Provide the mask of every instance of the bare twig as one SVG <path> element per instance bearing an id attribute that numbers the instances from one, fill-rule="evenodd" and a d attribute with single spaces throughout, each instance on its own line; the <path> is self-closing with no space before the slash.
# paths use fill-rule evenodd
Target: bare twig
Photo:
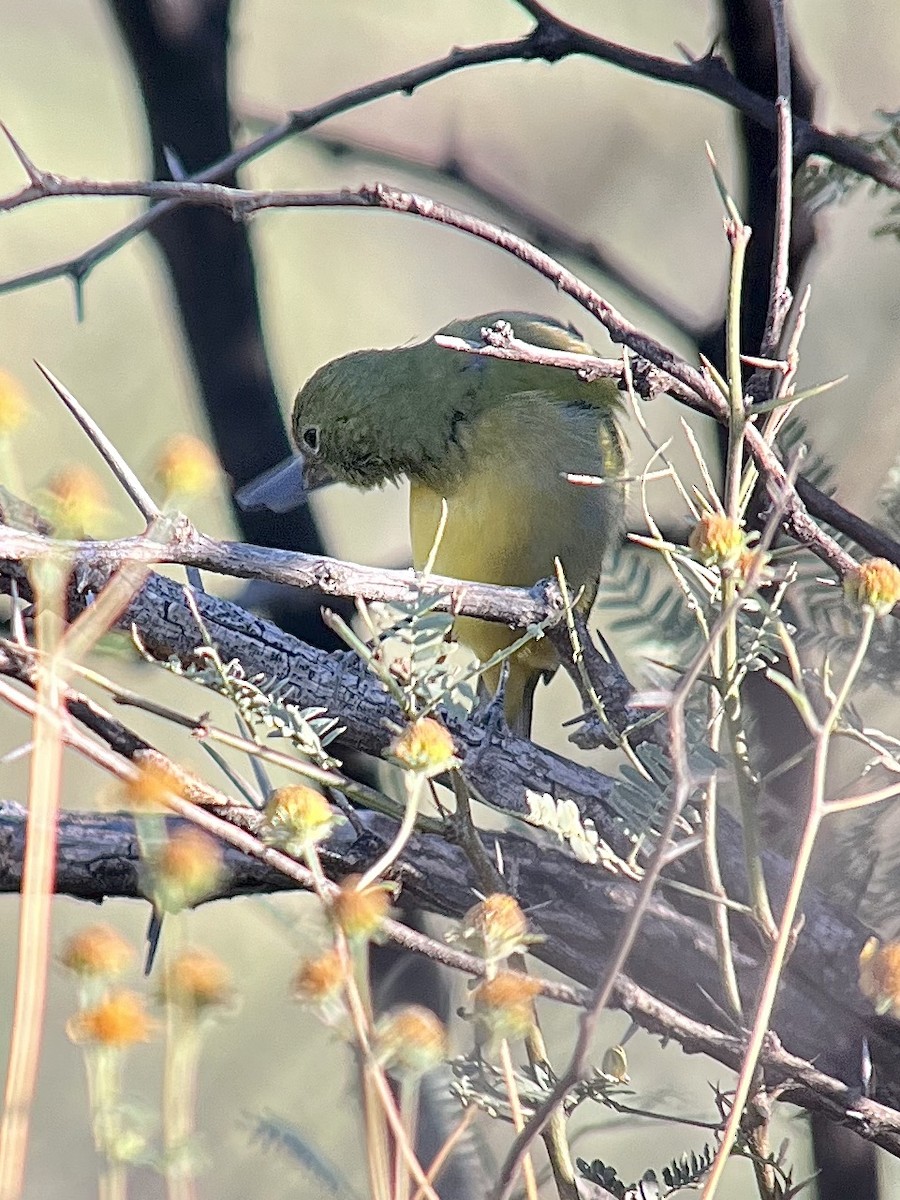
<path id="1" fill-rule="evenodd" d="M 232 188 L 217 184 L 186 181 L 117 184 L 75 183 L 54 178 L 55 194 L 77 194 L 77 187 L 89 188 L 89 194 L 175 196 L 183 203 L 218 205 L 238 218 L 272 207 L 375 207 L 413 215 L 465 231 L 514 255 L 548 278 L 596 317 L 607 329 L 613 340 L 625 344 L 682 386 L 674 389 L 680 401 L 725 423 L 728 419 L 728 405 L 711 379 L 660 342 L 643 333 L 596 292 L 549 255 L 509 231 L 425 197 L 376 184 L 353 191 L 314 193 L 291 191 L 260 191 Z M 796 492 L 785 513 L 785 529 L 841 575 L 855 567 L 853 558 L 811 518 Z M 782 463 L 752 422 L 744 429 L 748 447 L 774 498 L 788 485 Z M 818 496 L 808 481 L 803 489 L 813 511 L 818 508 Z M 832 501 L 827 505 L 828 517 L 840 529 L 838 507 Z"/>
<path id="2" fill-rule="evenodd" d="M 855 654 L 821 724 L 812 730 L 816 736 L 813 776 L 806 820 L 797 852 L 795 864 L 765 979 L 759 997 L 745 1055 L 734 1091 L 731 1111 L 702 1194 L 702 1200 L 713 1200 L 739 1129 L 775 1003 L 775 999 L 790 946 L 796 935 L 795 920 L 814 845 L 827 809 L 825 798 L 826 775 L 832 735 L 861 668 L 874 628 L 875 614 L 870 609 L 862 614 L 861 627 Z"/>
<path id="3" fill-rule="evenodd" d="M 563 604 L 553 581 L 528 589 L 482 584 L 435 575 L 424 577 L 412 571 L 367 568 L 332 558 L 212 539 L 182 519 L 169 542 L 146 536 L 106 541 L 54 541 L 37 534 L 0 524 L 0 560 L 40 560 L 65 555 L 77 572 L 108 572 L 125 563 L 188 565 L 215 573 L 315 590 L 325 595 L 358 597 L 370 602 L 410 604 L 425 596 L 434 597 L 436 611 L 496 620 L 518 628 L 563 619 Z"/>
<path id="4" fill-rule="evenodd" d="M 783 0 L 769 0 L 774 32 L 778 95 L 776 102 L 778 157 L 777 164 L 775 224 L 769 298 L 765 326 L 760 351 L 761 357 L 770 358 L 776 355 L 792 298 L 788 285 L 792 206 L 793 143 L 790 45 Z M 773 371 L 769 381 L 770 395 L 777 392 L 778 373 Z"/>
<path id="5" fill-rule="evenodd" d="M 257 138 L 190 178 L 195 182 L 209 182 L 226 178 L 270 149 L 336 115 L 398 92 L 407 96 L 426 83 L 470 66 L 509 61 L 543 59 L 551 63 L 574 54 L 587 55 L 645 76 L 714 96 L 769 130 L 777 128 L 776 108 L 768 99 L 753 92 L 734 77 L 722 58 L 712 52 L 687 62 L 676 62 L 621 46 L 581 30 L 552 15 L 542 4 L 521 4 L 538 22 L 529 34 L 513 42 L 488 44 L 467 49 L 454 49 L 447 56 L 351 90 L 305 110 L 296 110 Z M 853 141 L 824 131 L 806 121 L 794 118 L 795 152 L 799 158 L 818 154 L 895 190 L 900 190 L 900 170 Z M 79 295 L 90 270 L 172 208 L 177 199 L 167 198 L 117 232 L 72 259 L 0 282 L 0 292 L 33 285 L 63 276 L 71 278 Z M 0 209 L 62 193 L 45 190 L 54 176 L 36 167 L 8 131 L 4 130 L 30 181 L 27 187 L 0 203 Z"/>

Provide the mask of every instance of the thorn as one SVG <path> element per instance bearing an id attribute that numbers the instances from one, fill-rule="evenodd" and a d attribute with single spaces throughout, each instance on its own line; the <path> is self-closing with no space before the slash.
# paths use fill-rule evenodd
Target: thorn
<path id="1" fill-rule="evenodd" d="M 162 150 L 173 181 L 180 182 L 188 179 L 188 174 L 182 162 L 174 150 L 168 146 L 163 146 Z"/>
<path id="2" fill-rule="evenodd" d="M 110 440 L 76 399 L 52 373 L 35 359 L 35 364 L 81 427 L 101 455 L 148 524 L 162 515 L 160 509 Z"/>
<path id="3" fill-rule="evenodd" d="M 163 914 L 154 907 L 151 913 L 146 935 L 147 946 L 144 967 L 145 977 L 150 975 L 158 949 L 163 921 Z"/>
<path id="4" fill-rule="evenodd" d="M 75 310 L 76 320 L 78 324 L 83 323 L 85 316 L 84 293 L 84 276 L 74 271 L 67 272 L 72 280 L 75 302 Z"/>
<path id="5" fill-rule="evenodd" d="M 39 170 L 29 157 L 8 128 L 5 123 L 0 122 L 0 128 L 7 139 L 15 155 L 28 176 L 31 183 L 37 187 L 44 188 L 44 173 Z"/>

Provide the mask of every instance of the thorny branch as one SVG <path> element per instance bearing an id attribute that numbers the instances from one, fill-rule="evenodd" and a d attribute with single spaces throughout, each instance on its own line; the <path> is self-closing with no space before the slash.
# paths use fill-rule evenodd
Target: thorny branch
<path id="1" fill-rule="evenodd" d="M 554 61 L 575 53 L 588 54 L 658 79 L 716 94 L 779 135 L 778 213 L 770 296 L 762 358 L 774 357 L 788 311 L 787 260 L 791 207 L 790 179 L 793 159 L 819 152 L 900 191 L 900 172 L 859 148 L 791 117 L 788 48 L 780 2 L 771 0 L 778 47 L 779 97 L 774 106 L 741 86 L 715 54 L 683 65 L 630 51 L 567 25 L 534 0 L 519 0 L 537 23 L 531 34 L 517 42 L 478 47 L 370 85 L 288 119 L 227 159 L 189 181 L 117 183 L 67 180 L 38 169 L 11 137 L 12 145 L 29 177 L 28 186 L 0 203 L 1 210 L 60 195 L 136 195 L 158 201 L 147 214 L 78 259 L 0 284 L 2 291 L 68 273 L 79 287 L 94 265 L 169 208 L 180 203 L 217 204 L 241 220 L 264 208 L 319 206 L 380 207 L 438 221 L 488 241 L 534 267 L 594 314 L 614 337 L 652 365 L 645 374 L 648 388 L 667 389 L 683 402 L 721 421 L 728 421 L 728 407 L 713 380 L 631 325 L 610 305 L 550 257 L 510 233 L 423 197 L 380 186 L 339 193 L 257 192 L 223 187 L 212 182 L 289 136 L 349 108 L 394 91 L 406 91 L 463 66 L 521 58 Z M 676 910 L 658 902 L 651 910 L 651 887 L 663 869 L 664 836 L 641 884 L 618 909 L 617 935 L 606 944 L 600 986 L 591 996 L 563 985 L 556 998 L 588 1005 L 579 1048 L 556 1091 L 561 1091 L 583 1071 L 592 1018 L 612 999 L 650 1029 L 657 1023 L 689 1049 L 700 1048 L 741 1069 L 740 1090 L 728 1131 L 737 1125 L 757 1055 L 784 1098 L 821 1110 L 894 1153 L 900 1153 L 900 1115 L 786 1053 L 767 1030 L 802 881 L 796 866 L 777 885 L 788 896 L 779 936 L 780 957 L 768 967 L 745 945 L 736 956 L 748 980 L 766 984 L 756 1017 L 749 1056 L 743 1039 L 726 1035 L 664 1005 L 619 973 L 645 908 L 650 939 L 653 919 L 676 920 Z M 447 611 L 504 619 L 518 625 L 559 618 L 558 596 L 437 580 L 422 581 L 384 572 L 364 572 L 345 563 L 211 542 L 184 525 L 168 546 L 141 539 L 60 547 L 75 556 L 78 600 L 93 591 L 97 578 L 123 561 L 176 562 L 251 578 L 277 578 L 335 594 L 351 593 L 381 600 L 404 600 L 434 588 Z M 900 548 L 801 480 L 795 488 L 774 450 L 750 420 L 743 428 L 744 444 L 766 481 L 773 505 L 784 507 L 784 529 L 842 575 L 854 566 L 853 559 L 810 518 L 803 504 L 874 551 L 900 562 Z M 210 827 L 211 819 L 221 837 L 302 885 L 297 866 L 215 815 L 189 805 L 181 815 Z M 458 916 L 471 891 L 456 878 L 456 891 L 428 895 L 421 879 L 413 881 L 429 858 L 424 836 L 397 868 L 417 900 Z M 0 527 L 0 571 L 17 578 L 17 560 L 57 553 L 44 539 Z M 596 979 L 599 966 L 566 960 L 565 940 L 551 913 L 540 918 L 549 934 L 548 958 L 580 978 Z M 782 1020 L 797 1007 L 797 993 L 815 983 L 804 976 L 804 956 L 798 951 L 780 998 Z M 64 740 L 114 773 L 122 773 L 122 763 L 71 726 L 63 731 Z M 683 747 L 674 757 L 678 784 L 664 832 L 669 835 L 690 787 Z M 900 1054 L 894 1030 L 871 1028 L 875 1052 L 895 1061 Z M 515 1143 L 497 1191 L 507 1195 L 515 1177 L 516 1154 L 528 1149 L 524 1136 Z M 847 1003 L 860 1030 L 872 1025 L 871 1016 L 851 997 Z M 338 847 L 331 867 L 338 876 L 348 867 L 348 846 Z M 383 818 L 369 813 L 374 845 L 384 844 Z M 151 647 L 161 656 L 174 651 L 154 626 Z M 2 686 L 4 699 L 25 711 L 32 711 L 22 695 Z M 670 714 L 672 740 L 683 739 L 676 705 Z M 440 958 L 439 947 L 425 939 L 414 948 Z M 8 885 L 3 870 L 16 860 L 0 854 L 0 887 Z M 590 888 L 598 905 L 608 893 L 594 878 Z M 591 364 L 596 373 L 619 374 L 621 366 Z M 516 862 L 515 838 L 506 846 L 505 861 Z M 16 675 L 12 657 L 0 664 L 0 673 Z M 94 721 L 92 729 L 112 746 L 114 738 Z M 826 811 L 822 792 L 809 825 Z M 594 811 L 603 807 L 603 788 L 592 794 Z M 465 970 L 477 969 L 462 956 L 450 964 Z M 483 746 L 476 748 L 470 766 L 476 775 Z M 779 379 L 773 370 L 766 383 L 776 393 Z M 695 951 L 703 942 L 699 927 L 694 927 Z M 728 1144 L 723 1143 L 715 1167 L 723 1164 Z M 817 1029 L 811 1045 L 824 1045 Z M 535 348 L 517 347 L 520 357 Z M 595 915 L 585 925 L 598 928 Z"/>
<path id="2" fill-rule="evenodd" d="M 613 341 L 625 345 L 668 377 L 665 387 L 683 403 L 725 424 L 728 419 L 728 405 L 710 378 L 660 342 L 641 331 L 595 291 L 549 255 L 505 229 L 425 197 L 377 184 L 339 192 L 312 193 L 289 190 L 269 191 L 232 188 L 223 185 L 190 181 L 80 184 L 72 181 L 57 181 L 58 194 L 78 194 L 65 189 L 84 186 L 103 190 L 93 194 L 177 195 L 181 202 L 219 206 L 239 218 L 272 207 L 374 207 L 412 215 L 459 229 L 510 253 L 549 279 L 597 318 L 606 328 Z M 800 480 L 796 489 L 788 487 L 783 463 L 752 421 L 745 424 L 746 444 L 768 486 L 773 501 L 778 502 L 786 488 L 789 496 L 784 522 L 785 530 L 842 576 L 856 565 L 851 556 L 812 519 L 800 496 L 801 488 L 813 515 L 821 508 L 823 516 L 838 528 L 850 527 L 862 538 L 865 523 L 817 491 L 808 481 Z M 881 536 L 877 540 L 881 552 L 900 563 L 900 547 Z"/>
<path id="3" fill-rule="evenodd" d="M 193 601 L 224 661 L 240 660 L 248 676 L 276 680 L 285 702 L 325 707 L 340 714 L 346 727 L 342 745 L 378 755 L 391 737 L 385 724 L 400 717 L 390 698 L 352 655 L 324 655 L 233 604 L 204 593 Z M 590 817 L 614 853 L 627 857 L 630 847 L 606 802 L 613 782 L 597 772 L 498 729 L 471 720 L 448 722 L 474 792 L 510 814 L 525 815 L 529 790 L 575 801 L 584 817 Z M 790 1030 L 791 1050 L 821 1056 L 824 1046 L 836 1050 L 835 1028 L 852 1041 L 871 1019 L 867 1003 L 856 991 L 856 956 L 870 931 L 826 906 L 813 892 L 804 901 L 808 925 L 791 959 L 792 980 L 810 979 L 815 997 L 831 995 L 852 1006 L 853 1014 L 823 1016 L 824 1026 L 809 1018 L 810 1000 L 796 997 L 804 1016 L 799 1028 Z M 192 663 L 202 636 L 182 586 L 152 573 L 120 622 L 125 630 L 137 625 L 146 649 L 157 658 Z M 584 930 L 603 930 L 599 939 L 592 934 L 590 958 L 601 954 L 616 925 L 608 916 L 579 914 L 579 904 L 596 905 L 605 894 L 603 871 L 586 868 L 582 882 L 579 865 L 571 864 L 576 873 L 566 884 L 564 903 L 551 919 L 564 922 L 553 939 L 561 966 L 577 978 L 596 979 L 591 967 L 585 968 Z M 710 960 L 680 959 L 691 980 L 685 1005 L 707 1020 L 715 1012 L 695 989 L 700 980 L 711 995 L 719 987 L 712 942 L 692 917 L 686 945 L 710 949 Z M 724 813 L 719 832 L 723 879 L 730 895 L 744 901 L 743 852 L 737 823 Z M 641 982 L 660 979 L 659 964 L 670 956 L 647 935 L 640 939 L 631 959 L 631 973 Z M 110 568 L 88 572 L 83 564 L 69 590 L 71 612 L 79 612 L 109 579 Z M 751 923 L 736 921 L 736 938 L 750 956 L 741 958 L 741 968 L 750 972 L 749 988 L 758 965 L 759 941 Z M 702 867 L 694 854 L 673 861 L 665 876 L 702 887 Z M 773 855 L 765 859 L 774 901 L 779 903 L 790 878 L 791 864 Z M 612 876 L 610 897 L 630 908 L 632 885 L 620 876 Z M 888 1062 L 895 1053 L 883 1031 L 869 1030 L 876 1057 Z M 0 574 L 17 580 L 22 596 L 27 595 L 27 575 L 18 562 L 4 562 Z M 533 867 L 540 872 L 549 862 L 543 846 Z"/>
<path id="4" fill-rule="evenodd" d="M 106 896 L 140 897 L 137 845 L 131 818 L 123 815 L 68 813 L 60 815 L 57 891 L 96 900 Z M 258 842 L 252 832 L 259 817 L 244 805 L 236 805 L 207 785 L 192 780 L 182 816 L 199 821 L 229 844 L 227 879 L 216 896 L 257 894 L 307 883 L 305 868 Z M 784 1099 L 824 1112 L 894 1153 L 900 1152 L 900 1115 L 786 1051 L 773 1034 L 763 1048 L 762 1059 Z M 676 1039 L 688 1053 L 706 1053 L 735 1068 L 743 1057 L 743 1040 L 681 1013 L 624 975 L 617 976 L 611 1000 L 651 1033 Z M 414 903 L 459 916 L 468 905 L 472 894 L 464 883 L 467 870 L 464 856 L 439 846 L 436 838 L 419 840 L 399 876 Z M 64 734 L 72 748 L 121 778 L 128 775 L 131 763 L 159 753 L 88 699 L 68 689 L 65 699 L 70 714 L 86 724 L 111 750 L 83 735 L 71 723 Z M 15 804 L 0 806 L 0 891 L 19 890 L 26 812 Z M 433 957 L 444 965 L 476 975 L 484 973 L 483 961 L 436 942 L 395 922 L 388 922 L 388 933 L 405 948 Z M 325 849 L 324 861 L 335 878 L 361 868 L 356 842 L 344 837 Z M 586 1004 L 588 989 L 545 981 L 541 988 L 546 997 L 568 1004 Z M 372 844 L 361 853 L 371 855 L 390 835 L 377 815 L 362 812 L 358 817 L 371 828 Z M 20 650 L 14 650 L 3 659 L 3 671 L 28 683 L 32 673 Z M 505 861 L 515 865 L 526 845 L 519 839 L 501 834 Z M 35 703 L 21 693 L 6 697 L 25 711 L 32 711 Z M 558 885 L 577 898 L 577 891 L 562 877 Z M 570 860 L 566 870 L 577 873 L 580 868 Z"/>

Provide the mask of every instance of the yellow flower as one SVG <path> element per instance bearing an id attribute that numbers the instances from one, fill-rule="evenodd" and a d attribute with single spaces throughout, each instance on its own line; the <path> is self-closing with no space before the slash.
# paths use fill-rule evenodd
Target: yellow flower
<path id="1" fill-rule="evenodd" d="M 533 1025 L 534 1019 L 533 1000 L 540 990 L 539 982 L 521 973 L 506 971 L 481 982 L 474 991 L 474 1011 L 476 1019 L 490 1046 L 495 1047 L 502 1040 L 525 1036 Z"/>
<path id="2" fill-rule="evenodd" d="M 540 937 L 529 932 L 527 919 L 515 898 L 504 893 L 496 893 L 489 896 L 468 910 L 463 919 L 459 934 L 449 934 L 447 939 L 469 942 L 473 952 L 483 957 L 487 963 L 497 963 L 513 954 L 523 952 Z"/>
<path id="3" fill-rule="evenodd" d="M 67 1032 L 71 1040 L 77 1043 L 91 1043 L 121 1049 L 136 1043 L 149 1041 L 153 1023 L 145 1011 L 143 999 L 134 992 L 122 990 L 111 993 L 98 1004 L 83 1011 L 70 1019 L 67 1025 Z"/>
<path id="4" fill-rule="evenodd" d="M 24 390 L 18 380 L 11 374 L 4 370 L 0 370 L 0 437 L 8 436 L 14 433 L 24 424 L 27 415 L 28 405 Z"/>
<path id="5" fill-rule="evenodd" d="M 182 433 L 171 436 L 161 447 L 154 468 L 154 474 L 168 496 L 194 497 L 203 495 L 213 490 L 221 475 L 221 471 L 217 458 L 206 444 L 199 437 Z"/>
<path id="6" fill-rule="evenodd" d="M 873 1001 L 876 1011 L 881 1015 L 891 1013 L 896 1018 L 900 1018 L 900 942 L 895 941 L 881 945 L 877 938 L 869 937 L 859 956 L 859 986 L 864 995 Z"/>
<path id="7" fill-rule="evenodd" d="M 56 472 L 46 484 L 50 496 L 52 520 L 58 534 L 62 536 L 82 537 L 99 524 L 109 511 L 105 489 L 96 474 L 88 467 L 78 464 L 73 464 Z"/>
<path id="8" fill-rule="evenodd" d="M 742 586 L 753 574 L 755 578 L 755 587 L 761 587 L 771 582 L 773 578 L 773 571 L 769 564 L 769 554 L 762 550 L 746 548 L 742 552 L 735 566 L 735 575 Z"/>
<path id="9" fill-rule="evenodd" d="M 455 746 L 451 735 L 436 719 L 424 717 L 409 724 L 390 744 L 388 755 L 402 767 L 431 776 L 449 770 L 458 765 L 458 760 L 455 755 Z"/>
<path id="10" fill-rule="evenodd" d="M 702 516 L 692 531 L 689 538 L 689 547 L 700 562 L 707 566 L 716 566 L 720 568 L 731 569 L 736 567 L 747 547 L 745 535 L 737 522 L 723 513 L 710 512 Z"/>
<path id="11" fill-rule="evenodd" d="M 882 558 L 874 558 L 866 561 L 847 573 L 843 582 L 845 596 L 849 602 L 863 609 L 869 609 L 879 617 L 887 615 L 900 599 L 900 568 Z"/>
<path id="12" fill-rule="evenodd" d="M 265 808 L 266 827 L 262 835 L 264 840 L 283 849 L 295 857 L 301 856 L 312 846 L 326 839 L 335 825 L 344 819 L 332 810 L 326 798 L 320 793 L 307 785 L 292 785 L 277 789 L 271 795 Z"/>
<path id="13" fill-rule="evenodd" d="M 125 800 L 129 807 L 137 809 L 169 809 L 172 796 L 183 797 L 185 785 L 176 773 L 163 764 L 152 760 L 148 760 L 139 764 L 137 776 L 125 782 L 124 787 Z"/>
<path id="14" fill-rule="evenodd" d="M 221 849 L 218 843 L 198 829 L 187 827 L 175 831 L 148 859 L 145 890 L 157 908 L 162 911 L 175 912 L 199 902 L 213 892 L 221 878 L 223 870 Z"/>
<path id="15" fill-rule="evenodd" d="M 61 964 L 78 975 L 111 979 L 122 974 L 134 958 L 134 948 L 110 925 L 98 924 L 82 929 L 67 941 L 60 956 Z"/>
<path id="16" fill-rule="evenodd" d="M 184 951 L 166 966 L 161 983 L 161 998 L 166 1002 L 191 1012 L 198 1012 L 214 1007 L 222 1007 L 233 1000 L 233 990 L 230 975 L 224 963 L 214 955 L 197 949 Z"/>
<path id="17" fill-rule="evenodd" d="M 331 902 L 331 914 L 335 923 L 351 941 L 379 940 L 382 926 L 391 905 L 391 886 L 384 883 L 375 883 L 360 890 L 357 885 L 360 877 L 354 875 L 346 878 Z"/>
<path id="18" fill-rule="evenodd" d="M 294 980 L 293 990 L 295 998 L 306 1003 L 320 1005 L 331 1001 L 341 992 L 345 979 L 345 972 L 340 953 L 335 947 L 312 959 L 307 959 L 301 965 Z"/>
<path id="19" fill-rule="evenodd" d="M 380 1020 L 376 1029 L 374 1048 L 379 1062 L 394 1074 L 415 1078 L 429 1071 L 446 1058 L 448 1050 L 446 1032 L 441 1021 L 430 1009 L 419 1005 L 407 1005 L 390 1011 Z"/>

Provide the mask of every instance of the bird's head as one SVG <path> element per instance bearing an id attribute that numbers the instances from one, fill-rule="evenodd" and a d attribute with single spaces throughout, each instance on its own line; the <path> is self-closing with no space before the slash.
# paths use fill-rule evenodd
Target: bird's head
<path id="1" fill-rule="evenodd" d="M 238 498 L 245 507 L 266 506 L 282 512 L 296 503 L 301 470 L 306 491 L 332 479 L 367 489 L 407 476 L 448 495 L 467 471 L 480 417 L 518 397 L 548 395 L 561 404 L 601 410 L 612 418 L 620 405 L 615 385 L 606 380 L 590 383 L 550 367 L 479 357 L 442 348 L 431 338 L 417 344 L 392 349 L 355 351 L 324 365 L 301 387 L 294 402 L 291 425 L 293 439 L 302 457 L 243 489 Z M 498 312 L 452 322 L 439 332 L 479 342 L 482 329 L 502 320 L 510 323 L 519 339 L 547 348 L 590 352 L 576 331 L 535 314 Z M 516 437 L 515 421 L 508 436 Z"/>
<path id="2" fill-rule="evenodd" d="M 552 368 L 455 353 L 428 340 L 414 345 L 387 350 L 354 351 L 321 367 L 304 385 L 295 398 L 292 419 L 292 436 L 304 460 L 304 472 L 308 487 L 332 479 L 365 488 L 410 476 L 439 489 L 451 487 L 465 471 L 473 427 L 479 416 L 520 394 L 550 391 L 565 403 L 616 406 L 615 386 L 603 382 L 598 388 Z M 493 313 L 452 323 L 439 332 L 477 341 L 482 329 L 502 319 L 510 322 L 519 338 L 546 347 L 586 352 L 590 350 L 575 332 L 546 318 L 520 313 Z"/>
<path id="3" fill-rule="evenodd" d="M 448 485 L 464 468 L 467 428 L 486 402 L 481 383 L 486 361 L 444 350 L 430 341 L 389 350 L 357 351 L 324 365 L 307 381 L 296 396 L 292 417 L 292 437 L 304 460 L 304 474 L 308 487 L 333 479 L 366 489 L 407 476 Z"/>

